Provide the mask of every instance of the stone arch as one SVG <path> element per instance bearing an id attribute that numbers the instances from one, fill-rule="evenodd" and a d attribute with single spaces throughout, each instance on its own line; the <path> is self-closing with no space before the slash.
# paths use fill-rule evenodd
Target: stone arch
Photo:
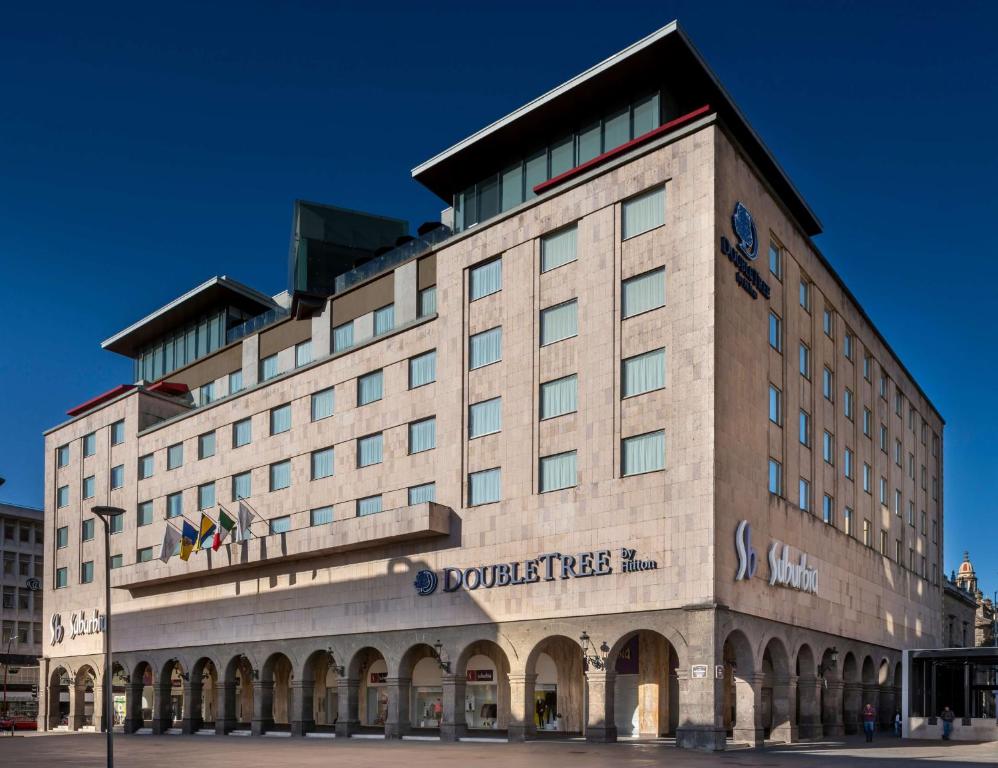
<path id="1" fill-rule="evenodd" d="M 790 678 L 790 658 L 784 642 L 778 637 L 772 636 L 764 646 L 760 663 L 761 681 L 761 719 L 765 737 L 788 743 L 796 742 L 796 708 Z"/>
<path id="2" fill-rule="evenodd" d="M 532 681 L 532 692 L 528 684 L 527 704 L 531 707 L 526 711 L 534 730 L 581 734 L 583 730 L 584 715 L 585 681 L 581 650 L 578 642 L 563 635 L 550 635 L 537 642 L 529 652 L 526 662 L 527 679 Z"/>
<path id="3" fill-rule="evenodd" d="M 182 728 L 184 720 L 189 717 L 188 710 L 190 703 L 187 693 L 189 689 L 189 667 L 176 657 L 171 657 L 162 664 L 155 689 L 159 695 L 159 712 L 154 712 L 154 732 L 164 732 L 169 729 Z"/>
<path id="4" fill-rule="evenodd" d="M 795 704 L 798 737 L 802 739 L 819 739 L 823 736 L 821 717 L 821 682 L 817 676 L 817 665 L 813 649 L 808 643 L 802 643 L 795 655 L 793 669 L 797 679 L 797 694 Z"/>
<path id="5" fill-rule="evenodd" d="M 877 674 L 877 670 L 871 655 L 866 655 L 862 663 L 861 670 L 861 680 L 864 685 L 875 685 L 878 683 Z"/>
<path id="6" fill-rule="evenodd" d="M 112 726 L 124 725 L 127 716 L 128 688 L 129 677 L 125 665 L 117 661 L 113 661 L 111 681 L 113 698 L 111 710 L 112 720 Z"/>
<path id="7" fill-rule="evenodd" d="M 387 659 L 381 651 L 370 646 L 365 646 L 356 651 L 352 657 L 346 671 L 351 685 L 355 683 L 357 687 L 356 695 L 351 690 L 347 703 L 347 722 L 360 730 L 383 731 L 388 715 L 388 691 L 387 686 L 388 668 Z"/>
<path id="8" fill-rule="evenodd" d="M 145 659 L 135 662 L 131 669 L 128 681 L 128 693 L 126 697 L 125 732 L 132 733 L 142 728 L 151 728 L 155 701 L 155 676 L 152 664 Z"/>
<path id="9" fill-rule="evenodd" d="M 848 650 L 845 655 L 842 665 L 842 721 L 846 735 L 857 733 L 861 730 L 862 688 L 861 664 L 853 650 Z"/>
<path id="10" fill-rule="evenodd" d="M 827 738 L 837 738 L 844 735 L 842 701 L 843 703 L 842 659 L 837 660 L 838 652 L 835 646 L 824 648 L 818 668 L 819 676 L 819 701 L 823 734 Z"/>
<path id="11" fill-rule="evenodd" d="M 294 668 L 290 657 L 283 652 L 275 651 L 268 656 L 260 671 L 260 700 L 255 702 L 254 719 L 254 733 L 258 730 L 265 732 L 269 730 L 290 731 L 292 707 L 292 684 L 294 677 Z"/>
<path id="12" fill-rule="evenodd" d="M 618 736 L 633 737 L 657 737 L 675 734 L 679 724 L 680 694 L 678 679 L 679 653 L 672 640 L 660 631 L 647 629 L 637 629 L 628 632 L 616 640 L 607 656 L 606 669 L 614 674 L 613 686 L 608 692 L 613 698 L 614 725 Z"/>
<path id="13" fill-rule="evenodd" d="M 397 676 L 399 681 L 398 722 L 397 726 L 400 733 L 413 729 L 427 730 L 431 732 L 439 733 L 443 715 L 443 671 L 435 649 L 426 643 L 418 643 L 411 646 L 404 652 L 399 661 Z"/>
<path id="14" fill-rule="evenodd" d="M 462 714 L 455 717 L 456 725 L 473 732 L 504 730 L 508 729 L 511 715 L 510 661 L 506 650 L 495 640 L 480 639 L 469 643 L 461 649 L 453 666 L 457 689 L 455 693 L 456 702 L 462 706 Z"/>
<path id="15" fill-rule="evenodd" d="M 304 734 L 310 731 L 332 732 L 339 718 L 339 709 L 338 688 L 340 680 L 335 657 L 331 649 L 319 649 L 310 654 L 301 665 L 302 705 L 303 709 L 300 728 Z"/>
<path id="16" fill-rule="evenodd" d="M 74 678 L 66 666 L 59 665 L 52 670 L 48 683 L 48 729 L 63 728 L 71 728 L 70 717 L 72 705 L 72 699 L 75 694 Z"/>
<path id="17" fill-rule="evenodd" d="M 191 722 L 189 731 L 194 732 L 204 729 L 214 730 L 220 714 L 218 710 L 219 696 L 222 683 L 220 669 L 216 661 L 209 656 L 202 656 L 193 663 L 190 674 L 190 691 L 191 699 L 190 716 Z"/>
<path id="18" fill-rule="evenodd" d="M 101 682 L 94 666 L 88 663 L 82 663 L 73 676 L 74 682 L 74 689 L 72 693 L 72 699 L 70 725 L 71 730 L 95 727 L 99 720 L 102 697 L 100 693 Z"/>
<path id="19" fill-rule="evenodd" d="M 250 658 L 242 653 L 229 658 L 223 673 L 222 719 L 221 730 L 216 718 L 216 732 L 224 734 L 233 731 L 250 732 L 253 719 L 256 695 L 254 684 L 258 677 L 258 669 Z"/>
<path id="20" fill-rule="evenodd" d="M 756 678 L 756 671 L 753 650 L 745 634 L 740 629 L 734 629 L 727 635 L 722 646 L 722 655 L 724 671 L 723 700 L 723 725 L 735 741 L 748 743 L 754 746 L 758 744 L 761 738 L 761 730 L 757 724 L 760 707 L 758 697 L 760 687 Z"/>
<path id="21" fill-rule="evenodd" d="M 891 665 L 886 657 L 882 657 L 877 669 L 877 683 L 879 688 L 878 699 L 878 721 L 882 729 L 888 729 L 892 727 L 896 704 L 893 687 L 893 677 Z"/>

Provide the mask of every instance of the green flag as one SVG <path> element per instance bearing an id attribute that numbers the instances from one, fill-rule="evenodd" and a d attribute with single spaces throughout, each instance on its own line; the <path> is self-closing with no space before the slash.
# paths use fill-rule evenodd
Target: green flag
<path id="1" fill-rule="evenodd" d="M 212 546 L 213 551 L 217 551 L 221 545 L 236 525 L 236 521 L 230 517 L 224 509 L 220 506 L 220 512 L 217 526 L 214 535 Z"/>

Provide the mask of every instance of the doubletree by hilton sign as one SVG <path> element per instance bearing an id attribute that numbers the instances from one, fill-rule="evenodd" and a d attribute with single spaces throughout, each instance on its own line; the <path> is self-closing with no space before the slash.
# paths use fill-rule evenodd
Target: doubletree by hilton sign
<path id="1" fill-rule="evenodd" d="M 422 596 L 433 594 L 442 583 L 442 592 L 470 591 L 528 584 L 540 582 L 604 576 L 614 573 L 614 559 L 612 550 L 605 549 L 569 554 L 556 552 L 544 553 L 532 559 L 463 568 L 445 567 L 439 572 L 424 569 L 417 572 L 414 585 L 418 594 Z M 619 552 L 616 566 L 620 572 L 625 573 L 657 569 L 657 561 L 637 558 L 635 549 L 621 548 Z"/>
<path id="2" fill-rule="evenodd" d="M 755 222 L 748 208 L 742 202 L 737 202 L 732 214 L 732 229 L 737 242 L 733 245 L 724 235 L 720 237 L 720 252 L 729 259 L 737 269 L 735 275 L 736 283 L 754 299 L 761 295 L 768 299 L 770 295 L 770 288 L 759 272 L 751 263 L 757 258 L 759 245 Z"/>

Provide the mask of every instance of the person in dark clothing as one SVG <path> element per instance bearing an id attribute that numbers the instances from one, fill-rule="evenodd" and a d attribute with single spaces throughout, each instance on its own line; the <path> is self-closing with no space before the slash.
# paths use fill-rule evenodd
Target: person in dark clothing
<path id="1" fill-rule="evenodd" d="M 867 703 L 863 709 L 862 715 L 864 731 L 867 743 L 871 743 L 873 740 L 876 717 L 876 713 L 871 704 Z"/>

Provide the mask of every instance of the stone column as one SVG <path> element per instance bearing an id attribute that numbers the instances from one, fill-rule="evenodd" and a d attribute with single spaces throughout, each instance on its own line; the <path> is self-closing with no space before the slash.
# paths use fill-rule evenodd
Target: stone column
<path id="1" fill-rule="evenodd" d="M 457 741 L 467 733 L 467 720 L 464 708 L 466 688 L 466 678 L 460 675 L 452 674 L 445 674 L 442 678 L 442 694 L 443 716 L 440 729 L 441 740 L 450 742 Z"/>
<path id="2" fill-rule="evenodd" d="M 824 738 L 842 738 L 845 734 L 843 722 L 843 690 L 844 686 L 843 681 L 825 678 L 822 699 L 822 725 Z"/>
<path id="3" fill-rule="evenodd" d="M 879 685 L 878 707 L 879 721 L 881 729 L 893 731 L 893 722 L 895 713 L 898 708 L 895 698 L 893 686 L 887 685 Z"/>
<path id="4" fill-rule="evenodd" d="M 195 707 L 193 697 L 195 686 L 189 679 L 181 681 L 183 703 L 180 721 L 181 721 L 181 732 L 185 735 L 191 735 L 199 726 L 198 722 L 200 719 L 200 707 Z M 200 682 L 197 686 L 198 699 L 200 700 Z"/>
<path id="5" fill-rule="evenodd" d="M 509 673 L 508 677 L 510 693 L 510 717 L 508 725 L 508 737 L 509 741 L 521 742 L 533 737 L 536 733 L 536 727 L 534 721 L 534 697 L 536 674 Z"/>
<path id="6" fill-rule="evenodd" d="M 337 686 L 338 708 L 338 718 L 335 727 L 337 738 L 347 738 L 355 732 L 359 724 L 359 693 L 360 681 L 355 678 L 351 679 L 340 677 Z"/>
<path id="7" fill-rule="evenodd" d="M 773 740 L 794 743 L 798 741 L 798 725 L 796 721 L 796 703 L 798 678 L 793 674 L 786 678 L 774 680 L 772 688 L 772 725 L 770 737 Z"/>
<path id="8" fill-rule="evenodd" d="M 585 737 L 588 742 L 616 742 L 617 738 L 614 707 L 615 701 L 615 672 L 590 670 L 585 673 L 587 692 L 588 712 L 585 730 Z"/>
<path id="9" fill-rule="evenodd" d="M 813 677 L 800 677 L 797 682 L 797 697 L 800 703 L 799 710 L 798 735 L 800 739 L 820 740 L 823 736 L 822 720 L 820 707 L 822 679 Z"/>
<path id="10" fill-rule="evenodd" d="M 843 690 L 843 719 L 844 729 L 846 734 L 855 734 L 861 731 L 860 721 L 862 705 L 861 702 L 862 688 L 859 683 L 845 683 Z"/>
<path id="11" fill-rule="evenodd" d="M 82 724 L 85 692 L 81 688 L 77 680 L 73 677 L 68 687 L 69 695 L 68 729 L 72 731 L 77 731 Z"/>
<path id="12" fill-rule="evenodd" d="M 714 665 L 723 663 L 723 648 L 718 646 L 716 612 L 711 608 L 692 608 L 685 611 L 687 629 L 686 636 L 691 640 L 687 652 L 687 665 L 677 669 L 676 679 L 679 690 L 679 712 L 676 742 L 678 747 L 713 751 L 725 750 L 726 734 L 724 726 L 724 679 L 716 677 Z M 691 679 L 691 664 L 708 664 L 707 678 Z"/>
<path id="13" fill-rule="evenodd" d="M 37 726 L 39 730 L 43 732 L 51 730 L 53 726 L 51 722 L 51 713 L 49 705 L 50 687 L 50 660 L 42 658 L 39 665 L 38 696 L 37 704 L 38 708 Z"/>
<path id="14" fill-rule="evenodd" d="M 99 678 L 95 677 L 93 685 L 93 706 L 92 723 L 96 732 L 101 732 L 104 727 L 104 705 L 105 691 L 104 684 L 98 682 Z"/>
<path id="15" fill-rule="evenodd" d="M 763 673 L 753 673 L 735 678 L 736 714 L 736 720 L 734 724 L 732 737 L 734 741 L 747 744 L 752 747 L 761 747 L 764 743 L 764 730 L 762 724 L 762 716 L 761 695 L 764 678 Z"/>
<path id="16" fill-rule="evenodd" d="M 125 718 L 123 730 L 125 734 L 131 734 L 135 732 L 144 725 L 142 717 L 141 704 L 142 690 L 143 686 L 141 682 L 130 682 L 126 684 L 126 699 Z"/>
<path id="17" fill-rule="evenodd" d="M 236 716 L 236 693 L 237 685 L 235 681 L 216 682 L 216 696 L 215 731 L 216 735 L 225 735 L 235 728 L 237 723 Z"/>
<path id="18" fill-rule="evenodd" d="M 291 680 L 291 711 L 289 715 L 292 736 L 302 736 L 311 731 L 315 730 L 315 723 L 313 703 L 314 685 L 313 681 Z"/>
<path id="19" fill-rule="evenodd" d="M 152 730 L 154 735 L 161 735 L 172 727 L 171 692 L 169 677 L 165 686 L 159 681 L 153 683 L 153 697 Z"/>
<path id="20" fill-rule="evenodd" d="M 252 682 L 254 699 L 254 707 L 253 718 L 251 722 L 251 735 L 258 736 L 262 735 L 273 726 L 273 703 L 274 681 L 253 680 Z"/>
<path id="21" fill-rule="evenodd" d="M 401 739 L 403 735 L 411 729 L 410 706 L 410 700 L 411 678 L 386 678 L 384 692 L 388 698 L 388 702 L 385 726 L 385 739 Z"/>

